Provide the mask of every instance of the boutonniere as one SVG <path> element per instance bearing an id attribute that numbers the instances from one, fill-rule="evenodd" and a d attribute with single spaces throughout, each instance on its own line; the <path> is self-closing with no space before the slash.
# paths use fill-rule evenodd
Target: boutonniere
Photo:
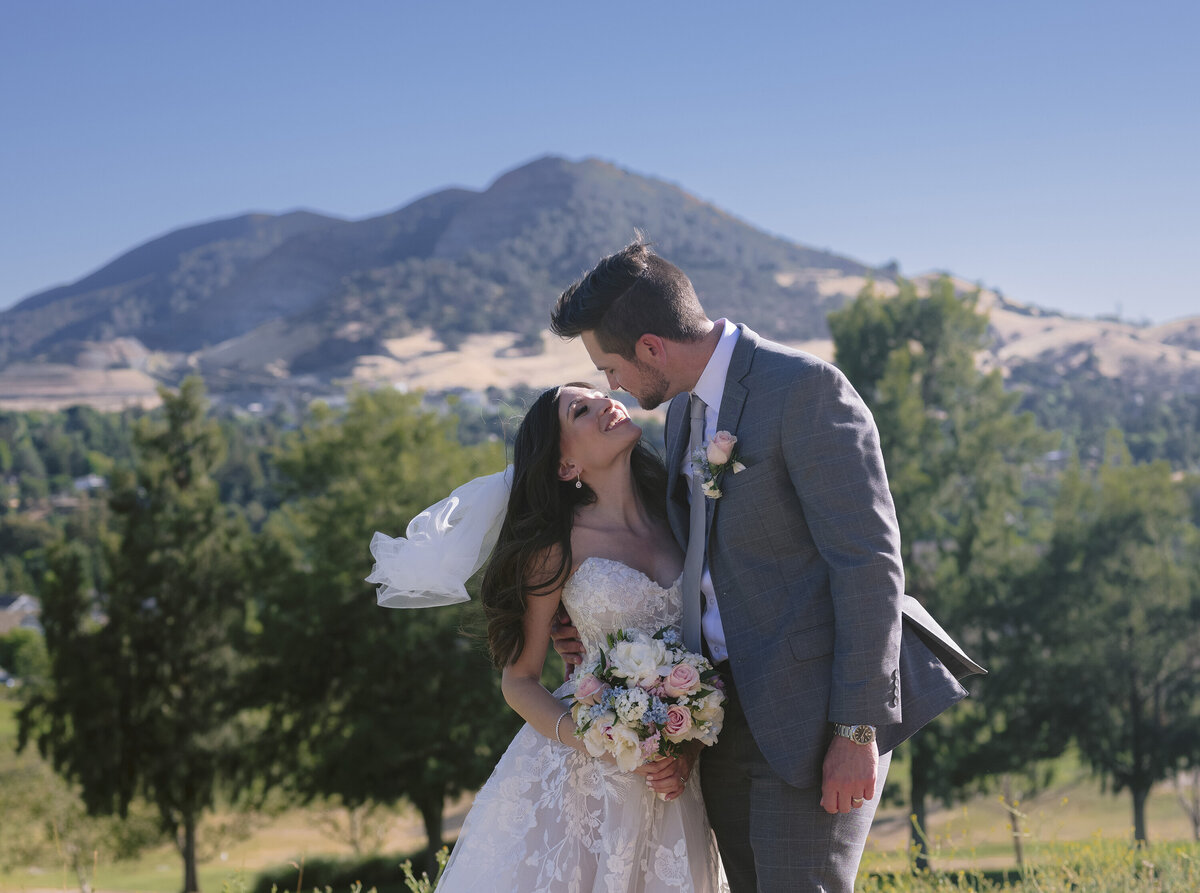
<path id="1" fill-rule="evenodd" d="M 693 472 L 702 478 L 702 491 L 707 498 L 714 499 L 720 498 L 722 494 L 719 485 L 722 477 L 728 470 L 737 475 L 747 467 L 739 461 L 736 448 L 737 438 L 728 431 L 718 431 L 705 446 L 696 450 L 693 455 Z"/>

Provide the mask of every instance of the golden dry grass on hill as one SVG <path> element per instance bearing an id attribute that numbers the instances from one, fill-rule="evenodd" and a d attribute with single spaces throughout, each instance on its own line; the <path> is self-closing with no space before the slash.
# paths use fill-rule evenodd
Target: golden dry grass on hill
<path id="1" fill-rule="evenodd" d="M 186 357 L 149 352 L 139 357 L 138 368 L 89 368 L 59 364 L 15 364 L 0 372 L 0 409 L 60 409 L 77 402 L 112 411 L 129 405 L 156 406 L 156 375 L 178 376 L 180 370 L 192 369 L 233 382 L 245 379 L 287 387 L 291 360 L 320 345 L 317 329 L 273 320 L 248 333 Z M 1200 330 L 1200 316 L 1151 328 L 1120 321 L 1067 317 L 1003 301 L 994 291 L 982 290 L 979 307 L 988 313 L 995 347 L 979 357 L 983 368 L 1008 367 L 1025 361 L 1049 358 L 1067 366 L 1094 354 L 1101 374 L 1114 377 L 1138 372 L 1149 380 L 1168 381 L 1184 375 L 1200 376 L 1200 350 L 1191 348 L 1193 331 Z M 580 379 L 603 387 L 603 377 L 596 371 L 578 341 L 565 342 L 547 331 L 542 333 L 543 353 L 531 355 L 517 347 L 520 335 L 504 332 L 467 336 L 456 350 L 448 350 L 431 331 L 385 341 L 386 354 L 361 356 L 353 363 L 348 382 L 371 386 L 387 383 L 406 390 L 429 390 L 540 387 Z M 823 338 L 790 344 L 832 361 L 832 341 Z M 99 353 L 116 355 L 102 344 L 84 347 L 81 358 Z M 935 277 L 916 277 L 918 288 L 928 289 Z M 973 291 L 972 284 L 954 279 L 959 291 Z M 876 291 L 884 296 L 895 291 L 882 282 Z M 844 289 L 854 284 L 843 278 L 830 283 Z"/>

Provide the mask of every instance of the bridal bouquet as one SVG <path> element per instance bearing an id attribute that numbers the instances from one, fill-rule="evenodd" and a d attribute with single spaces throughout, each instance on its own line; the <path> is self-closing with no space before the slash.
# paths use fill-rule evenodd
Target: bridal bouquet
<path id="1" fill-rule="evenodd" d="M 719 675 L 705 657 L 684 650 L 677 631 L 666 627 L 651 636 L 643 632 L 618 631 L 607 636 L 607 645 L 593 662 L 577 673 L 572 712 L 577 737 L 581 738 L 591 756 L 613 755 L 620 769 L 629 771 L 660 756 L 678 756 L 684 743 L 695 739 L 708 746 L 715 743 L 722 726 L 724 693 Z"/>

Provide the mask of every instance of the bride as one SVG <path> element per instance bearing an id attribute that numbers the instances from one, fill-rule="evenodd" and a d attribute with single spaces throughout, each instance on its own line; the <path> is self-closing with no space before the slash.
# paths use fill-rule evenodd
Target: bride
<path id="1" fill-rule="evenodd" d="M 639 440 L 641 432 L 619 403 L 584 384 L 546 390 L 531 407 L 517 432 L 508 507 L 481 588 L 491 656 L 501 670 L 504 698 L 526 721 L 475 800 L 438 888 L 439 893 L 462 891 L 571 891 L 661 893 L 726 891 L 727 887 L 694 772 L 696 745 L 679 757 L 647 764 L 632 772 L 620 771 L 611 757 L 593 758 L 572 732 L 569 682 L 551 694 L 540 683 L 552 621 L 561 604 L 566 606 L 588 651 L 597 648 L 615 629 L 653 631 L 680 623 L 682 556 L 665 520 L 665 471 L 661 462 Z M 369 580 L 388 583 L 378 567 Z"/>

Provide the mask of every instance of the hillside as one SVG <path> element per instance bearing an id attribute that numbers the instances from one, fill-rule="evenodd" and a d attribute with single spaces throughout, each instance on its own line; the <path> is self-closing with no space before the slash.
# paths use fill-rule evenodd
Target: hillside
<path id="1" fill-rule="evenodd" d="M 348 379 L 430 388 L 535 385 L 590 371 L 578 350 L 554 343 L 544 332 L 550 306 L 562 288 L 641 229 L 660 252 L 687 271 L 710 312 L 745 321 L 762 334 L 828 355 L 826 316 L 874 279 L 880 294 L 894 290 L 895 267 L 876 269 L 855 260 L 775 238 L 666 182 L 637 175 L 601 161 L 545 157 L 504 174 L 483 191 L 446 188 L 383 215 L 353 222 L 301 210 L 281 215 L 251 214 L 180 229 L 132 250 L 77 282 L 33 295 L 0 314 L 0 406 L 52 408 L 79 401 L 110 408 L 131 403 L 153 404 L 155 383 L 176 383 L 188 372 L 202 372 L 214 393 L 239 402 L 266 400 L 279 391 L 299 396 L 338 389 Z M 1004 366 L 1035 361 L 1070 367 L 1093 356 L 1105 375 L 1132 375 L 1186 382 L 1199 376 L 1200 319 L 1152 328 L 1051 314 L 985 293 L 995 336 L 994 362 Z"/>
<path id="2" fill-rule="evenodd" d="M 0 370 L 16 362 L 76 364 L 82 346 L 124 338 L 137 339 L 149 353 L 169 355 L 177 367 L 227 369 L 229 341 L 265 340 L 275 353 L 254 350 L 254 362 L 238 361 L 238 371 L 277 378 L 306 373 L 327 376 L 344 372 L 357 355 L 378 353 L 383 341 L 430 329 L 451 347 L 471 334 L 513 330 L 531 336 L 545 325 L 548 305 L 568 282 L 642 228 L 662 251 L 690 270 L 701 293 L 726 297 L 730 311 L 783 338 L 820 335 L 826 310 L 843 300 L 871 270 L 851 259 L 794 245 L 765 234 L 669 184 L 631 174 L 604 162 L 544 158 L 502 175 L 483 193 L 453 188 L 434 193 L 386 215 L 351 222 L 302 211 L 278 216 L 255 214 L 185 228 L 149 242 L 77 282 L 31 296 L 0 315 Z"/>

